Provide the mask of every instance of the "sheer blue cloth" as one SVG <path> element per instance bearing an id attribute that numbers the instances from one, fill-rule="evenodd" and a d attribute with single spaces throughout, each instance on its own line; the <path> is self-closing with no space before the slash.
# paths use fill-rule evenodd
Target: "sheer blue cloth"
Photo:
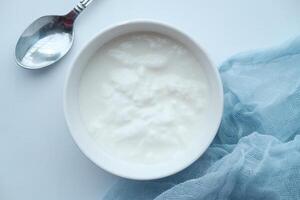
<path id="1" fill-rule="evenodd" d="M 163 179 L 151 181 L 134 181 L 122 179 L 106 194 L 104 200 L 193 200 L 212 199 L 216 200 L 233 199 L 254 199 L 291 200 L 300 199 L 300 72 L 300 37 L 282 46 L 266 50 L 240 54 L 233 57 L 220 66 L 220 71 L 224 87 L 225 106 L 222 122 L 218 133 L 214 141 L 202 157 L 185 170 L 177 174 Z"/>

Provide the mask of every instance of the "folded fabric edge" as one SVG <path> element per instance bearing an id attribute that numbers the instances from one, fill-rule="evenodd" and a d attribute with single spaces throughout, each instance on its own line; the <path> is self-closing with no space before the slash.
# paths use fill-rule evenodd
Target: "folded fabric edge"
<path id="1" fill-rule="evenodd" d="M 254 50 L 240 53 L 236 54 L 228 59 L 220 65 L 219 70 L 221 72 L 228 70 L 234 63 L 245 64 L 258 64 L 265 63 L 287 56 L 291 56 L 295 55 L 300 54 L 300 36 L 296 37 L 287 41 L 282 44 L 274 46 L 274 47 L 259 49 Z"/>

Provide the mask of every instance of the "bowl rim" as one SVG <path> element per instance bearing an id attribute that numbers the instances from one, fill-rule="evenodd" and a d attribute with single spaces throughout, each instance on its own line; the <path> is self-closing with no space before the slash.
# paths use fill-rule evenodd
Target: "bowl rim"
<path id="1" fill-rule="evenodd" d="M 79 148 L 82 153 L 91 161 L 96 165 L 107 172 L 117 176 L 129 179 L 136 180 L 151 180 L 163 178 L 177 173 L 185 169 L 192 164 L 202 156 L 210 145 L 217 134 L 218 130 L 220 126 L 223 113 L 224 109 L 224 100 L 223 87 L 220 75 L 217 67 L 213 63 L 210 57 L 207 52 L 199 43 L 186 33 L 183 31 L 170 24 L 156 20 L 148 19 L 136 19 L 132 20 L 127 20 L 108 26 L 92 36 L 90 40 L 85 44 L 83 46 L 74 57 L 73 61 L 67 71 L 64 84 L 63 95 L 63 107 L 64 117 L 67 124 L 68 129 L 75 143 Z M 103 166 L 103 164 L 95 160 L 87 151 L 81 144 L 77 139 L 74 134 L 71 121 L 67 109 L 67 98 L 68 88 L 71 77 L 74 67 L 78 62 L 80 58 L 82 53 L 94 42 L 98 40 L 104 34 L 122 26 L 132 25 L 133 24 L 145 24 L 157 26 L 162 26 L 168 29 L 173 32 L 177 32 L 189 40 L 197 46 L 201 52 L 206 58 L 208 63 L 212 69 L 214 75 L 216 79 L 215 85 L 218 90 L 217 92 L 219 97 L 220 108 L 219 108 L 217 121 L 215 121 L 215 129 L 211 135 L 207 143 L 203 144 L 203 150 L 198 152 L 197 156 L 184 165 L 180 167 L 174 168 L 169 168 L 176 170 L 171 170 L 167 173 L 162 173 L 158 175 L 152 176 L 147 176 L 141 177 L 134 174 L 128 174 Z"/>

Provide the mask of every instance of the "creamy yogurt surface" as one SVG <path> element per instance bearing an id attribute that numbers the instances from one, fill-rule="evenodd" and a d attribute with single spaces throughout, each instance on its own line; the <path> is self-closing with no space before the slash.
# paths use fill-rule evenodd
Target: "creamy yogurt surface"
<path id="1" fill-rule="evenodd" d="M 114 157 L 125 161 L 146 164 L 154 164 L 173 159 L 178 159 L 194 149 L 200 140 L 204 137 L 203 128 L 205 121 L 205 111 L 209 105 L 209 87 L 203 68 L 191 51 L 181 43 L 161 34 L 146 32 L 139 32 L 121 36 L 110 41 L 101 47 L 90 60 L 82 75 L 79 90 L 79 100 L 81 116 L 90 135 L 102 151 Z"/>

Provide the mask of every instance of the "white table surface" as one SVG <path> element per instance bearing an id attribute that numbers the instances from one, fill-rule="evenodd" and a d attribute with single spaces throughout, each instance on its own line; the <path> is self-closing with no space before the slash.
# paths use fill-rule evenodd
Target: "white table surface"
<path id="1" fill-rule="evenodd" d="M 82 15 L 78 20 L 76 26 L 76 39 L 72 51 L 59 63 L 50 68 L 42 70 L 31 71 L 25 70 L 17 66 L 14 61 L 14 49 L 17 38 L 30 22 L 42 15 L 67 12 L 76 2 L 75 0 L 68 1 L 54 0 L 12 0 L 1 3 L 0 22 L 1 27 L 0 50 L 0 173 L 0 200 L 96 200 L 100 199 L 117 178 L 103 171 L 87 159 L 79 150 L 71 138 L 64 120 L 62 101 L 63 87 L 66 74 L 74 57 L 80 50 L 85 43 L 106 26 L 125 20 L 140 18 L 148 18 L 164 21 L 181 29 L 189 34 L 199 42 L 208 52 L 216 64 L 220 64 L 224 60 L 230 56 L 241 51 L 267 47 L 281 43 L 300 34 L 300 0 L 294 0 L 188 0 L 96 0 Z"/>

